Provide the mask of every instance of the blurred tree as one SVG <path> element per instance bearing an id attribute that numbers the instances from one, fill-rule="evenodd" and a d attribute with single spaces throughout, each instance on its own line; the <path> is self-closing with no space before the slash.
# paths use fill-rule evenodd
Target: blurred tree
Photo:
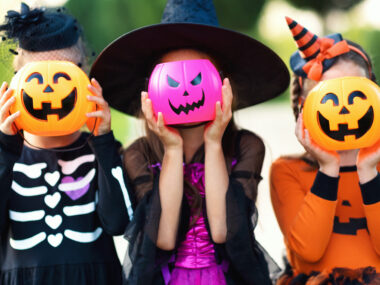
<path id="1" fill-rule="evenodd" d="M 98 51 L 102 50 L 106 45 L 119 36 L 136 28 L 160 22 L 161 16 L 167 0 L 109 0 L 75 1 L 71 0 L 65 5 L 84 27 L 86 37 L 92 48 Z M 227 0 L 214 0 L 220 24 L 225 27 L 232 29 L 248 31 L 255 25 L 259 18 L 260 13 L 266 0 L 237 0 L 233 1 Z"/>
<path id="2" fill-rule="evenodd" d="M 99 52 L 109 43 L 121 35 L 136 28 L 159 22 L 166 0 L 141 0 L 137 1 L 131 0 L 90 0 L 85 1 L 68 1 L 66 6 L 70 11 L 79 21 L 82 25 L 84 29 L 86 37 L 92 48 Z"/>
<path id="3" fill-rule="evenodd" d="M 355 28 L 350 30 L 343 34 L 344 37 L 354 41 L 360 44 L 369 55 L 372 61 L 373 66 L 373 70 L 376 76 L 378 85 L 380 82 L 380 64 L 379 60 L 380 54 L 379 55 L 380 39 L 380 30 L 368 27 L 361 27 L 359 28 Z"/>
<path id="4" fill-rule="evenodd" d="M 304 8 L 313 10 L 319 14 L 319 15 L 323 16 L 328 12 L 335 9 L 342 10 L 347 10 L 351 8 L 361 2 L 363 0 L 308 0 L 285 0 L 288 2 L 292 5 L 298 8 Z"/>
<path id="5" fill-rule="evenodd" d="M 236 30 L 241 30 L 246 31 L 251 29 L 257 22 L 259 18 L 261 12 L 266 0 L 241 0 L 237 1 L 225 0 L 214 0 L 214 2 L 220 24 L 221 26 Z"/>

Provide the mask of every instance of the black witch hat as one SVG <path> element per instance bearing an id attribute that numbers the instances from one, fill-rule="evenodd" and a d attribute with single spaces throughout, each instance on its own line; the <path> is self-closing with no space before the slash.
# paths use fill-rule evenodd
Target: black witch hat
<path id="1" fill-rule="evenodd" d="M 283 61 L 270 49 L 258 41 L 248 36 L 219 26 L 212 0 L 168 0 L 162 19 L 160 24 L 147 26 L 130 32 L 117 39 L 104 49 L 95 61 L 90 74 L 99 81 L 103 88 L 103 95 L 112 107 L 118 110 L 131 115 L 138 115 L 140 108 L 140 93 L 145 87 L 145 82 L 159 57 L 171 50 L 186 48 L 191 48 L 205 52 L 217 60 L 221 67 L 224 75 L 230 78 L 234 89 L 234 94 L 237 98 L 237 109 L 247 107 L 273 98 L 281 94 L 289 85 L 289 73 Z"/>

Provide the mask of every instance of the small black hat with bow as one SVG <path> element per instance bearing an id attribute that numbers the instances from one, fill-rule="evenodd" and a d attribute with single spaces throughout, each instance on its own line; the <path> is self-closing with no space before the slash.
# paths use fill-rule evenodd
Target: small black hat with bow
<path id="1" fill-rule="evenodd" d="M 62 12 L 62 8 L 46 10 L 42 8 L 30 9 L 28 5 L 21 3 L 21 12 L 18 12 L 11 10 L 7 12 L 6 21 L 3 25 L 0 25 L 0 31 L 5 32 L 6 39 L 17 41 L 20 48 L 30 51 L 46 51 L 65 48 L 73 46 L 78 40 L 81 34 L 81 30 L 74 18 L 69 15 Z"/>

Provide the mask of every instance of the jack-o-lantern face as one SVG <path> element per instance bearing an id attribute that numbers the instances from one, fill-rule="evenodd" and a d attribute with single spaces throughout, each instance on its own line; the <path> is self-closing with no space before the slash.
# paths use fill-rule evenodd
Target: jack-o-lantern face
<path id="1" fill-rule="evenodd" d="M 370 146 L 380 139 L 380 88 L 369 79 L 362 77 L 343 77 L 320 82 L 316 87 L 311 90 L 305 101 L 303 112 L 304 123 L 314 141 L 319 145 L 328 150 L 341 150 L 361 148 Z"/>
<path id="2" fill-rule="evenodd" d="M 358 193 L 355 193 L 352 198 L 356 198 L 355 200 L 351 200 L 352 202 L 348 200 L 342 200 L 338 198 L 338 206 L 336 211 L 336 215 L 334 217 L 333 232 L 338 234 L 349 235 L 353 236 L 357 235 L 359 230 L 368 230 L 366 217 L 357 209 L 362 209 L 361 204 L 359 208 L 358 205 L 353 205 L 356 203 L 362 203 L 362 200 Z M 340 192 L 340 197 L 342 194 Z"/>
<path id="3" fill-rule="evenodd" d="M 221 100 L 221 89 L 222 83 L 219 73 L 210 61 L 206 59 L 200 59 L 198 60 L 188 60 L 171 62 L 158 64 L 153 71 L 149 80 L 148 93 L 153 105 L 154 113 L 162 112 L 166 124 L 178 124 L 208 121 L 215 119 L 215 103 Z"/>
<path id="4" fill-rule="evenodd" d="M 86 97 L 89 93 L 87 87 L 90 82 L 86 75 L 81 69 L 71 62 L 59 61 L 41 61 L 29 63 L 19 70 L 11 82 L 11 88 L 15 90 L 16 101 L 11 108 L 11 113 L 20 110 L 20 115 L 15 122 L 17 127 L 33 134 L 45 136 L 53 136 L 64 135 L 72 133 L 79 129 L 87 120 L 85 114 L 96 109 L 95 104 L 88 101 Z"/>

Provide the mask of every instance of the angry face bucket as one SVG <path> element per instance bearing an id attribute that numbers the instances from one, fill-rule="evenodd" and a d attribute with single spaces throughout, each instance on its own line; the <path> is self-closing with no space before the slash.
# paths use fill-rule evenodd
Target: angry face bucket
<path id="1" fill-rule="evenodd" d="M 213 64 L 207 59 L 188 60 L 171 62 L 158 64 L 154 69 L 149 80 L 148 93 L 152 103 L 154 112 L 157 116 L 158 112 L 162 112 L 165 123 L 169 125 L 209 121 L 215 119 L 215 103 L 222 100 L 221 91 L 222 84 L 220 76 Z"/>

